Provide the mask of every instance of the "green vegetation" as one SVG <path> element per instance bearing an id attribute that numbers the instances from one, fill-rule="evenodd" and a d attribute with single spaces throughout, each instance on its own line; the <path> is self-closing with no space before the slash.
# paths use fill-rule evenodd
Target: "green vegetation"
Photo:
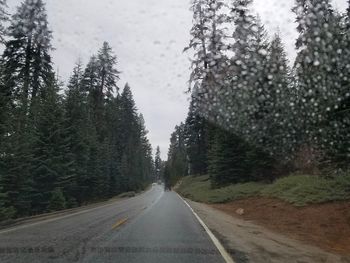
<path id="1" fill-rule="evenodd" d="M 350 175 L 344 175 L 330 178 L 326 178 L 317 176 L 299 175 L 292 175 L 277 180 L 271 184 L 256 183 L 254 182 L 230 185 L 225 187 L 215 189 L 211 187 L 211 183 L 208 176 L 203 176 L 195 177 L 191 176 L 184 178 L 178 190 L 181 195 L 195 201 L 209 203 L 223 203 L 236 200 L 259 196 L 275 198 L 282 200 L 297 206 L 304 206 L 308 204 L 315 204 L 333 201 L 350 200 Z"/>
<path id="2" fill-rule="evenodd" d="M 126 84 L 122 90 L 118 83 L 120 74 L 117 57 L 109 44 L 105 41 L 101 48 L 91 57 L 86 65 L 78 61 L 66 86 L 55 72 L 54 65 L 51 58 L 53 33 L 50 28 L 43 0 L 24 0 L 11 17 L 4 19 L 6 12 L 6 1 L 0 1 L 0 45 L 2 52 L 0 62 L 0 221 L 14 218 L 25 217 L 107 200 L 124 192 L 141 191 L 153 181 L 154 171 L 152 148 L 148 138 L 148 133 L 143 116 L 137 109 L 130 86 Z"/>
<path id="3" fill-rule="evenodd" d="M 66 208 L 66 202 L 65 197 L 61 189 L 59 188 L 58 188 L 53 191 L 52 196 L 50 202 L 49 209 L 52 211 L 57 211 L 62 210 Z"/>
<path id="4" fill-rule="evenodd" d="M 266 186 L 265 184 L 257 183 L 253 182 L 241 184 L 237 184 L 215 189 L 212 188 L 209 176 L 205 175 L 204 176 L 192 177 L 194 176 L 185 177 L 177 190 L 181 195 L 192 200 L 200 202 L 211 203 L 223 203 L 235 200 L 242 199 L 258 195 Z"/>
<path id="5" fill-rule="evenodd" d="M 189 79 L 191 98 L 189 110 L 185 123 L 175 129 L 176 139 L 172 136 L 170 149 L 177 154 L 169 155 L 166 171 L 170 181 L 175 181 L 186 173 L 193 175 L 209 175 L 209 181 L 198 182 L 192 192 L 186 188 L 186 194 L 207 201 L 224 201 L 251 194 L 259 186 L 266 184 L 266 188 L 259 194 L 279 198 L 297 205 L 346 199 L 349 190 L 347 177 L 325 179 L 329 174 L 328 170 L 336 170 L 345 173 L 350 169 L 350 95 L 349 91 L 350 37 L 350 6 L 347 12 L 343 13 L 336 9 L 329 0 L 295 0 L 293 8 L 298 34 L 296 41 L 296 58 L 291 62 L 282 39 L 279 33 L 272 35 L 265 28 L 264 24 L 254 13 L 252 6 L 253 0 L 234 0 L 229 2 L 222 0 L 193 0 L 191 8 L 193 15 L 193 26 L 190 31 L 191 40 L 185 50 L 190 50 L 192 58 L 192 71 Z M 283 176 L 296 173 L 304 175 L 317 175 L 321 178 L 304 176 L 279 179 Z M 210 185 L 219 190 L 208 190 Z M 249 184 L 256 181 L 261 184 Z"/>
<path id="6" fill-rule="evenodd" d="M 294 175 L 296 176 L 289 176 L 278 180 L 274 183 L 263 189 L 260 193 L 264 196 L 272 197 L 284 200 L 297 206 L 303 206 L 309 204 L 323 203 L 333 201 L 350 200 L 350 175 L 343 175 L 330 178 L 326 178 L 317 176 Z"/>

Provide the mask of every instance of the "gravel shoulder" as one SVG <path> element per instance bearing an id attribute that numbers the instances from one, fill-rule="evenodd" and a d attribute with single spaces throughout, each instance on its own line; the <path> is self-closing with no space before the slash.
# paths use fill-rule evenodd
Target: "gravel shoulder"
<path id="1" fill-rule="evenodd" d="M 335 263 L 339 262 L 343 263 L 350 262 L 350 257 L 334 254 L 324 251 L 319 248 L 309 245 L 274 232 L 252 222 L 232 216 L 208 205 L 187 200 L 191 206 L 212 231 L 220 240 L 236 262 L 272 263 L 276 262 L 293 263 Z"/>

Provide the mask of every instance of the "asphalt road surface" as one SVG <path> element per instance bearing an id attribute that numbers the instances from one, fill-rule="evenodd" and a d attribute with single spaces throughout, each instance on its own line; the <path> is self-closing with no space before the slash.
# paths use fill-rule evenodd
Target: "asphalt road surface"
<path id="1" fill-rule="evenodd" d="M 132 198 L 118 201 L 114 203 L 91 209 L 42 221 L 29 223 L 0 231 L 0 262 L 23 262 L 27 263 L 42 262 L 91 262 L 95 263 L 102 262 L 163 262 L 167 263 L 176 262 L 212 262 L 219 263 L 225 261 L 204 229 L 199 223 L 191 211 L 175 192 L 164 192 L 162 186 L 157 185 L 147 192 Z"/>

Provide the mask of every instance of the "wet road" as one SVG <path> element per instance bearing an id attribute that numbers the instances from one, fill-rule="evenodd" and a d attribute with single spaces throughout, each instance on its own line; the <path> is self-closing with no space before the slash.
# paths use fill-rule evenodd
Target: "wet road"
<path id="1" fill-rule="evenodd" d="M 118 201 L 114 203 L 64 216 L 18 226 L 14 228 L 0 231 L 0 262 L 118 262 L 219 262 L 225 262 L 208 235 L 190 210 L 177 194 L 173 192 L 164 192 L 162 187 L 157 185 L 147 192 L 132 198 Z"/>

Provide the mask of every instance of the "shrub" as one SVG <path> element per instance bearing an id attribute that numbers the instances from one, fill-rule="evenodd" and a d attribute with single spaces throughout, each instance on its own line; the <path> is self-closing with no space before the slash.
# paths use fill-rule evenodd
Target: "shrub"
<path id="1" fill-rule="evenodd" d="M 51 211 L 55 211 L 62 210 L 66 208 L 66 199 L 61 189 L 62 188 L 57 188 L 52 192 L 49 206 L 49 210 Z"/>

